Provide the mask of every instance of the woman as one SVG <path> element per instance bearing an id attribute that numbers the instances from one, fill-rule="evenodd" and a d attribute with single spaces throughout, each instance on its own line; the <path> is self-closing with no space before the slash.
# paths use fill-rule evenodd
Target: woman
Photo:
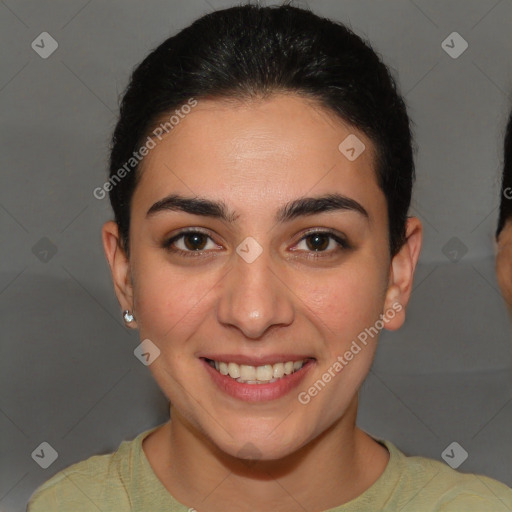
<path id="1" fill-rule="evenodd" d="M 103 243 L 126 324 L 139 330 L 142 342 L 136 351 L 170 401 L 171 421 L 122 444 L 115 454 L 92 457 L 59 473 L 34 494 L 29 510 L 260 511 L 500 510 L 512 504 L 512 490 L 490 479 L 456 473 L 446 465 L 426 459 L 405 457 L 391 442 L 376 440 L 356 427 L 357 392 L 370 369 L 381 329 L 397 329 L 403 324 L 421 244 L 421 223 L 407 215 L 414 173 L 409 118 L 389 72 L 370 46 L 343 26 L 298 8 L 243 6 L 210 13 L 159 46 L 136 68 L 124 97 L 113 138 L 109 181 L 94 194 L 109 193 L 116 218 L 103 226 Z"/>

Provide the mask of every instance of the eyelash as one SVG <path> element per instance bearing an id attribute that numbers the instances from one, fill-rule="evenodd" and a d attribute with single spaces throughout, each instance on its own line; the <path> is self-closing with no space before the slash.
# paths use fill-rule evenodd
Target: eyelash
<path id="1" fill-rule="evenodd" d="M 338 245 L 334 250 L 325 251 L 307 251 L 312 254 L 305 258 L 313 259 L 329 257 L 341 251 L 351 249 L 351 245 L 344 238 L 339 236 L 330 230 L 308 231 L 297 243 L 297 244 L 315 235 L 326 235 Z M 194 229 L 183 230 L 171 238 L 165 241 L 162 245 L 163 248 L 177 255 L 185 257 L 200 257 L 209 251 L 207 250 L 199 251 L 186 251 L 172 247 L 175 242 L 190 234 L 198 234 L 203 235 L 209 238 L 213 241 L 209 234 L 198 229 L 194 227 Z"/>

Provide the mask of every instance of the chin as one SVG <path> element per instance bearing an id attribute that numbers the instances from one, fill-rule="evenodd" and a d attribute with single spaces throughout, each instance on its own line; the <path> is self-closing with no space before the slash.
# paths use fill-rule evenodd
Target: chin
<path id="1" fill-rule="evenodd" d="M 301 446 L 297 439 L 293 440 L 286 444 L 281 444 L 278 440 L 258 439 L 249 438 L 239 439 L 236 443 L 226 447 L 227 448 L 221 451 L 239 459 L 250 461 L 273 461 L 282 459 L 296 452 Z"/>
<path id="2" fill-rule="evenodd" d="M 295 452 L 305 445 L 312 436 L 307 436 L 303 429 L 299 432 L 281 419 L 280 422 L 273 421 L 271 425 L 267 423 L 266 428 L 257 427 L 253 424 L 245 422 L 244 427 L 236 427 L 235 433 L 232 437 L 226 431 L 212 433 L 213 435 L 206 434 L 217 448 L 221 451 L 233 457 L 249 461 L 264 460 L 274 460 L 281 459 Z M 279 427 L 281 421 L 283 429 Z"/>

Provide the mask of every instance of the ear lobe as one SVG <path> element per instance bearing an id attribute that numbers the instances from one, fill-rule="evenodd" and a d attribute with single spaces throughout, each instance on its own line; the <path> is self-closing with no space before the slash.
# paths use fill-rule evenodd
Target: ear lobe
<path id="1" fill-rule="evenodd" d="M 116 222 L 112 221 L 108 221 L 103 225 L 102 232 L 102 240 L 105 253 L 111 272 L 114 288 L 117 298 L 122 310 L 128 310 L 133 314 L 134 305 L 133 296 L 133 291 L 129 260 L 121 246 L 121 240 L 118 226 Z M 136 321 L 130 322 L 130 327 L 136 327 Z"/>
<path id="2" fill-rule="evenodd" d="M 422 225 L 418 218 L 414 217 L 407 218 L 406 235 L 406 240 L 404 244 L 391 261 L 391 268 L 388 288 L 386 293 L 384 315 L 388 320 L 385 324 L 385 328 L 389 330 L 397 330 L 402 326 L 405 320 L 405 311 L 411 295 L 413 282 L 414 272 L 418 261 L 422 243 Z"/>

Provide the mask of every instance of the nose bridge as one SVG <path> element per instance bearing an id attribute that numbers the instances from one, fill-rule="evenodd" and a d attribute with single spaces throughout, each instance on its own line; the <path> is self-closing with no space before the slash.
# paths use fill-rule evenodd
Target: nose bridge
<path id="1" fill-rule="evenodd" d="M 230 272 L 226 275 L 222 293 L 217 309 L 218 319 L 220 323 L 237 327 L 247 338 L 259 338 L 271 325 L 289 325 L 293 319 L 293 307 L 284 285 L 276 276 L 277 271 L 268 250 L 256 244 L 254 239 L 246 239 L 237 248 L 237 253 L 233 255 L 233 263 Z"/>

